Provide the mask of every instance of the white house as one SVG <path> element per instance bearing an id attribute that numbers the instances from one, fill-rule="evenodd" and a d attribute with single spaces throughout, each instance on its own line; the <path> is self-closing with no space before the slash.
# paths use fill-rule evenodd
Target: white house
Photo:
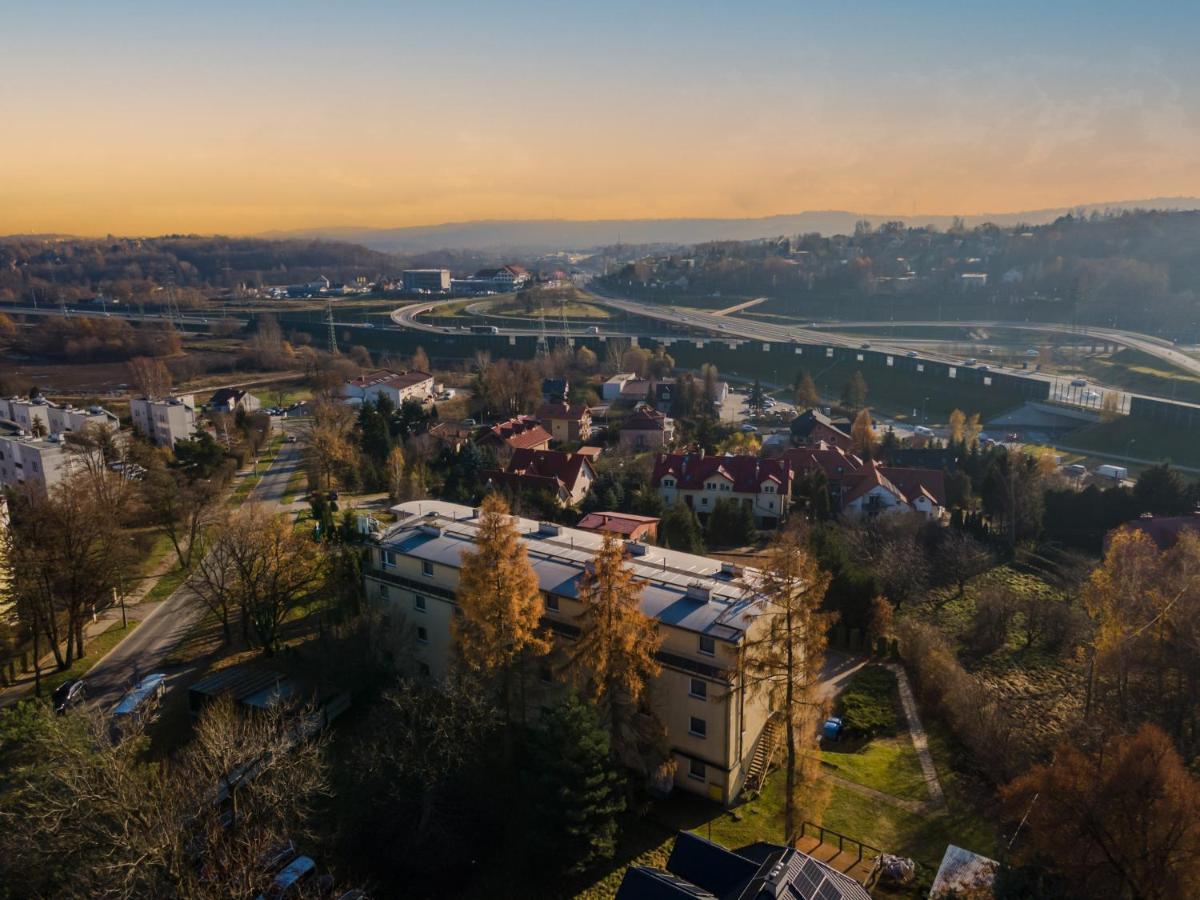
<path id="1" fill-rule="evenodd" d="M 380 396 L 386 396 L 394 407 L 399 407 L 405 400 L 410 399 L 422 402 L 432 399 L 434 392 L 434 377 L 429 373 L 414 371 L 399 373 L 388 370 L 376 370 L 347 381 L 344 386 L 343 393 L 347 400 L 365 402 L 377 403 Z"/>

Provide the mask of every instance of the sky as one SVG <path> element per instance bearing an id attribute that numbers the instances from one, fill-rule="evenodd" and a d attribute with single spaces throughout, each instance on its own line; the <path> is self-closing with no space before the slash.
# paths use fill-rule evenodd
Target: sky
<path id="1" fill-rule="evenodd" d="M 938 2 L 707 2 L 392 0 L 228 0 L 132 2 L 125 0 L 0 0 L 0 233 L 151 234 L 184 232 L 241 234 L 333 226 L 393 227 L 479 219 L 745 217 L 834 209 L 879 215 L 980 214 L 1200 193 L 1200 3 L 1013 0 Z"/>

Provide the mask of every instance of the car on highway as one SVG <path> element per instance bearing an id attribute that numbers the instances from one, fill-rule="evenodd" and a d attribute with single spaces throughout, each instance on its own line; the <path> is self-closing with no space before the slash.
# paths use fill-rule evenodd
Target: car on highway
<path id="1" fill-rule="evenodd" d="M 1039 356 L 1039 351 L 1035 348 L 1030 348 L 1025 351 L 1025 355 L 1031 358 L 1035 358 Z"/>
<path id="2" fill-rule="evenodd" d="M 963 365 L 969 367 L 975 366 L 978 364 L 978 360 L 974 358 L 971 358 L 964 360 Z"/>
<path id="3" fill-rule="evenodd" d="M 1073 387 L 1084 387 L 1087 385 L 1087 381 L 1082 378 L 1075 378 L 1069 383 Z"/>
<path id="4" fill-rule="evenodd" d="M 990 366 L 986 364 L 983 364 L 978 366 L 978 370 L 981 371 L 988 371 L 990 370 Z"/>
<path id="5" fill-rule="evenodd" d="M 597 335 L 601 332 L 598 326 L 589 326 L 586 333 L 593 335 Z"/>
<path id="6" fill-rule="evenodd" d="M 1084 392 L 1082 396 L 1085 401 L 1098 401 L 1102 398 L 1099 392 L 1092 390 Z"/>
<path id="7" fill-rule="evenodd" d="M 83 679 L 72 679 L 63 683 L 53 692 L 52 701 L 55 713 L 61 715 L 66 713 L 69 709 L 82 703 L 86 697 L 86 687 Z"/>
<path id="8" fill-rule="evenodd" d="M 869 342 L 865 342 L 861 344 L 860 345 L 860 349 L 869 349 L 871 348 L 871 344 Z"/>
<path id="9" fill-rule="evenodd" d="M 906 357 L 910 358 L 914 358 L 918 357 L 918 353 L 914 350 L 906 351 Z"/>

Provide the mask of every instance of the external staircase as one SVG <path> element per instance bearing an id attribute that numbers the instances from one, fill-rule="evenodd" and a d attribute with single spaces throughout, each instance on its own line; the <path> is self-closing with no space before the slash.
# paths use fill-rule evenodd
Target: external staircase
<path id="1" fill-rule="evenodd" d="M 747 792 L 759 790 L 770 770 L 777 752 L 782 734 L 782 718 L 776 714 L 768 719 L 757 741 L 751 760 L 743 790 Z"/>

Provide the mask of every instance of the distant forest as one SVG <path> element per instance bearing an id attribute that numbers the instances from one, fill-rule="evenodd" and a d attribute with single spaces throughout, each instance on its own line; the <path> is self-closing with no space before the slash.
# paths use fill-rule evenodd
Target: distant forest
<path id="1" fill-rule="evenodd" d="M 735 298 L 770 297 L 751 312 L 846 320 L 988 319 L 1073 322 L 1195 335 L 1200 325 L 1200 212 L 1137 212 L 1068 216 L 1042 226 L 995 227 L 909 228 L 900 223 L 859 223 L 854 234 L 830 237 L 812 235 L 747 242 L 710 243 L 636 261 L 602 279 L 614 291 L 651 300 L 718 307 Z"/>

